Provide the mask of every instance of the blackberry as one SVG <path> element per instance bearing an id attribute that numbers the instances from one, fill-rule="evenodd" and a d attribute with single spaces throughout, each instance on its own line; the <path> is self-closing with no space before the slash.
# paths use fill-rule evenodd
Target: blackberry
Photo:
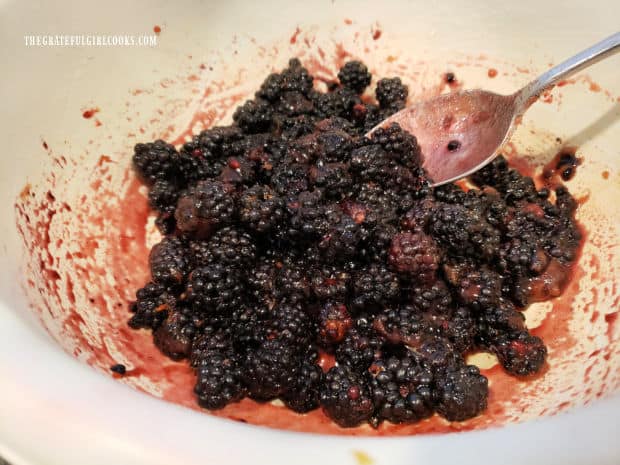
<path id="1" fill-rule="evenodd" d="M 205 255 L 208 262 L 218 263 L 230 267 L 241 269 L 250 268 L 256 258 L 257 249 L 252 236 L 243 230 L 232 227 L 226 227 L 219 230 L 211 237 L 206 246 Z"/>
<path id="2" fill-rule="evenodd" d="M 224 159 L 229 156 L 241 155 L 238 150 L 239 143 L 244 137 L 243 133 L 239 127 L 235 126 L 221 126 L 208 129 L 193 137 L 192 140 L 184 145 L 182 151 L 204 159 L 211 165 L 218 160 Z"/>
<path id="3" fill-rule="evenodd" d="M 314 112 L 314 106 L 313 102 L 300 92 L 296 91 L 287 91 L 282 94 L 278 103 L 277 108 L 278 112 L 290 116 L 309 115 Z"/>
<path id="4" fill-rule="evenodd" d="M 338 73 L 338 79 L 343 86 L 353 90 L 354 91 L 359 94 L 363 93 L 364 89 L 370 84 L 371 79 L 371 75 L 368 71 L 366 65 L 359 61 L 349 61 L 342 67 Z"/>
<path id="5" fill-rule="evenodd" d="M 285 118 L 280 121 L 281 138 L 287 141 L 293 141 L 307 135 L 312 133 L 314 130 L 316 121 L 314 117 L 304 114 L 298 116 Z"/>
<path id="6" fill-rule="evenodd" d="M 523 314 L 517 310 L 510 302 L 502 300 L 500 305 L 487 308 L 477 314 L 477 342 L 484 347 L 490 347 L 506 333 L 520 332 L 525 330 L 525 318 Z"/>
<path id="7" fill-rule="evenodd" d="M 431 285 L 417 285 L 412 288 L 410 292 L 411 299 L 411 303 L 416 310 L 420 312 L 430 312 L 438 314 L 448 314 L 451 307 L 452 301 L 450 290 L 444 281 L 438 280 Z"/>
<path id="8" fill-rule="evenodd" d="M 340 261 L 343 259 L 355 256 L 357 251 L 358 245 L 369 235 L 365 228 L 346 215 L 339 215 L 339 220 L 329 225 L 318 243 L 318 247 L 322 254 L 329 260 Z"/>
<path id="9" fill-rule="evenodd" d="M 280 195 L 296 195 L 307 190 L 309 185 L 308 178 L 308 166 L 303 164 L 295 163 L 283 163 L 275 167 L 271 176 L 271 187 Z"/>
<path id="10" fill-rule="evenodd" d="M 201 329 L 200 333 L 196 334 L 192 342 L 189 358 L 190 366 L 196 368 L 202 364 L 204 360 L 214 353 L 225 355 L 233 355 L 233 351 L 230 328 L 218 328 L 214 326 L 208 326 Z"/>
<path id="11" fill-rule="evenodd" d="M 384 265 L 373 263 L 355 274 L 353 282 L 352 303 L 353 307 L 359 310 L 375 311 L 384 306 L 389 305 L 400 297 L 400 283 L 397 275 L 388 270 Z"/>
<path id="12" fill-rule="evenodd" d="M 468 365 L 449 369 L 440 376 L 435 375 L 434 390 L 435 408 L 438 413 L 449 421 L 464 421 L 477 415 L 486 409 L 488 394 L 488 381 L 479 371 L 477 367 Z"/>
<path id="13" fill-rule="evenodd" d="M 408 94 L 408 87 L 402 83 L 401 79 L 397 77 L 393 78 L 384 78 L 379 80 L 376 85 L 375 95 L 379 103 L 382 108 L 402 108 L 405 106 Z"/>
<path id="14" fill-rule="evenodd" d="M 186 292 L 189 299 L 197 311 L 203 314 L 222 313 L 227 313 L 240 306 L 244 299 L 244 293 L 245 287 L 243 278 L 243 274 L 240 270 L 223 265 L 219 263 L 212 263 L 205 266 L 197 268 L 190 273 Z"/>
<path id="15" fill-rule="evenodd" d="M 311 186 L 325 191 L 326 197 L 334 199 L 339 199 L 352 187 L 353 183 L 350 175 L 348 171 L 348 167 L 342 163 L 328 163 L 324 164 L 320 162 L 315 165 L 311 166 L 308 172 L 308 178 Z"/>
<path id="16" fill-rule="evenodd" d="M 258 302 L 263 301 L 272 307 L 275 303 L 275 281 L 279 270 L 278 266 L 282 267 L 282 262 L 266 257 L 260 257 L 257 262 L 254 268 L 247 271 L 247 281 L 250 295 Z"/>
<path id="17" fill-rule="evenodd" d="M 280 95 L 282 91 L 283 83 L 283 78 L 280 74 L 272 73 L 265 79 L 260 88 L 256 93 L 256 96 L 267 100 L 273 102 L 277 100 Z"/>
<path id="18" fill-rule="evenodd" d="M 161 180 L 156 180 L 149 190 L 148 195 L 148 199 L 149 205 L 152 209 L 162 213 L 173 213 L 180 193 L 177 185 L 168 181 L 159 179 Z"/>
<path id="19" fill-rule="evenodd" d="M 324 375 L 322 369 L 313 361 L 303 361 L 297 377 L 289 390 L 282 395 L 282 399 L 287 407 L 299 413 L 306 413 L 319 407 L 320 403 L 319 396 L 320 388 L 323 382 Z"/>
<path id="20" fill-rule="evenodd" d="M 169 285 L 178 285 L 183 283 L 190 270 L 190 265 L 187 258 L 187 249 L 186 245 L 180 238 L 172 237 L 164 237 L 161 242 L 153 246 L 149 255 L 149 262 L 152 278 L 154 282 Z"/>
<path id="21" fill-rule="evenodd" d="M 230 333 L 231 346 L 239 353 L 244 353 L 249 350 L 253 350 L 258 345 L 269 335 L 269 323 L 271 316 L 271 311 L 269 307 L 260 303 L 249 303 L 233 310 L 230 320 L 227 323 L 227 329 Z"/>
<path id="22" fill-rule="evenodd" d="M 449 263 L 444 265 L 444 272 L 448 281 L 453 286 L 460 301 L 475 310 L 492 306 L 499 304 L 502 295 L 503 283 L 503 279 L 501 275 L 486 266 L 474 264 L 470 262 L 463 262 L 454 264 Z"/>
<path id="23" fill-rule="evenodd" d="M 450 342 L 459 353 L 464 353 L 469 350 L 474 346 L 476 333 L 477 332 L 476 321 L 470 310 L 466 307 L 458 307 L 451 312 L 450 318 L 442 322 L 442 329 L 443 334 Z"/>
<path id="24" fill-rule="evenodd" d="M 205 238 L 210 236 L 217 227 L 231 222 L 235 211 L 235 203 L 229 186 L 217 181 L 206 180 L 199 183 L 185 195 L 179 199 L 175 215 L 177 226 L 182 232 L 198 237 Z"/>
<path id="25" fill-rule="evenodd" d="M 388 343 L 395 345 L 403 344 L 413 348 L 418 347 L 423 339 L 432 334 L 432 328 L 424 319 L 421 314 L 416 313 L 414 308 L 408 305 L 405 305 L 392 308 L 386 308 L 374 318 L 373 327 Z"/>
<path id="26" fill-rule="evenodd" d="M 303 308 L 300 304 L 292 304 L 285 301 L 281 301 L 275 305 L 269 314 L 270 321 L 268 325 L 267 334 L 267 338 L 271 339 L 275 338 L 289 342 L 297 347 L 301 347 L 310 343 L 314 338 L 316 333 L 315 324 L 305 312 Z"/>
<path id="27" fill-rule="evenodd" d="M 500 155 L 490 163 L 472 175 L 472 179 L 478 186 L 491 186 L 500 193 L 507 204 L 512 205 L 516 202 L 522 200 L 534 201 L 538 196 L 533 180 L 531 178 L 521 175 L 518 171 L 509 168 L 506 159 Z"/>
<path id="28" fill-rule="evenodd" d="M 115 364 L 111 366 L 110 367 L 110 371 L 111 371 L 122 376 L 126 374 L 126 366 L 122 364 Z"/>
<path id="29" fill-rule="evenodd" d="M 345 305 L 341 303 L 331 302 L 327 302 L 321 309 L 318 316 L 318 335 L 317 342 L 322 346 L 326 348 L 330 348 L 335 344 L 339 343 L 345 338 L 346 334 L 353 325 L 353 321 Z"/>
<path id="30" fill-rule="evenodd" d="M 322 301 L 329 300 L 335 300 L 344 301 L 348 296 L 349 287 L 351 282 L 351 273 L 339 267 L 327 265 L 324 265 L 318 268 L 309 269 L 308 276 L 313 296 Z"/>
<path id="31" fill-rule="evenodd" d="M 284 262 L 276 275 L 274 290 L 274 296 L 278 299 L 286 298 L 292 303 L 305 301 L 310 295 L 311 288 L 307 273 L 308 271 L 304 264 L 289 259 Z"/>
<path id="32" fill-rule="evenodd" d="M 526 330 L 522 330 L 499 336 L 494 342 L 491 348 L 498 358 L 503 367 L 510 373 L 515 375 L 524 376 L 538 372 L 544 364 L 547 354 L 547 350 L 542 340 L 539 338 L 530 334 Z"/>
<path id="33" fill-rule="evenodd" d="M 363 145 L 351 152 L 350 167 L 351 173 L 362 182 L 375 182 L 383 185 L 389 182 L 392 174 L 393 164 L 389 158 L 388 154 L 379 144 Z"/>
<path id="34" fill-rule="evenodd" d="M 347 367 L 335 366 L 326 373 L 324 382 L 320 391 L 320 401 L 324 412 L 334 421 L 342 427 L 352 427 L 370 419 L 374 410 L 370 389 L 367 380 Z"/>
<path id="35" fill-rule="evenodd" d="M 316 113 L 323 118 L 327 118 L 335 116 L 350 119 L 352 116 L 355 105 L 361 104 L 361 100 L 355 91 L 344 87 L 340 87 L 328 93 L 318 93 L 313 98 Z"/>
<path id="36" fill-rule="evenodd" d="M 342 342 L 337 347 L 335 353 L 336 360 L 339 365 L 349 366 L 356 371 L 362 371 L 367 369 L 373 361 L 379 358 L 382 354 L 383 340 L 368 324 L 365 318 L 358 318 L 354 327 L 350 329 Z M 362 324 L 359 323 L 362 319 Z"/>
<path id="37" fill-rule="evenodd" d="M 168 313 L 176 308 L 176 301 L 173 295 L 170 294 L 164 285 L 152 282 L 150 282 L 136 292 L 136 301 L 132 303 L 130 309 L 133 314 L 129 321 L 129 326 L 135 329 L 143 328 L 152 329 L 156 329 L 166 317 Z"/>
<path id="38" fill-rule="evenodd" d="M 317 158 L 324 163 L 345 163 L 349 160 L 350 153 L 354 145 L 354 141 L 349 134 L 346 129 L 319 129 L 319 132 L 316 136 L 316 142 L 320 151 L 317 154 Z M 340 125 L 340 119 L 335 118 L 323 121 L 324 124 L 335 124 Z M 344 166 L 348 169 L 348 165 Z"/>
<path id="39" fill-rule="evenodd" d="M 285 212 L 282 199 L 268 186 L 255 185 L 242 193 L 238 202 L 238 206 L 239 220 L 251 230 L 261 233 L 268 231 L 276 224 L 280 223 L 285 218 Z"/>
<path id="40" fill-rule="evenodd" d="M 282 72 L 282 89 L 286 91 L 295 91 L 300 92 L 305 95 L 307 95 L 311 92 L 313 85 L 313 79 L 306 68 L 302 66 L 300 60 L 296 58 L 291 58 L 288 63 L 288 67 Z"/>
<path id="41" fill-rule="evenodd" d="M 244 382 L 248 389 L 251 398 L 262 401 L 273 399 L 287 392 L 295 385 L 299 372 L 299 354 L 289 343 L 279 339 L 265 340 L 260 346 L 253 350 L 247 352 L 243 368 L 242 377 Z"/>
<path id="42" fill-rule="evenodd" d="M 162 140 L 156 140 L 155 142 L 149 143 L 139 143 L 135 145 L 132 159 L 134 167 L 141 179 L 149 185 L 158 180 L 173 182 L 178 172 L 177 167 L 179 155 L 176 149 L 172 145 L 167 143 Z"/>
<path id="43" fill-rule="evenodd" d="M 453 255 L 460 256 L 482 257 L 487 260 L 493 259 L 500 245 L 500 233 L 476 212 L 459 205 L 447 204 L 438 204 L 429 223 L 429 232 L 440 243 L 448 247 Z"/>
<path id="44" fill-rule="evenodd" d="M 423 233 L 416 233 L 402 232 L 393 237 L 390 247 L 388 259 L 391 266 L 395 271 L 410 276 L 414 281 L 424 283 L 433 283 L 436 279 L 436 273 L 440 259 L 440 251 L 435 242 L 431 237 Z"/>
<path id="45" fill-rule="evenodd" d="M 245 133 L 257 133 L 267 131 L 272 124 L 273 116 L 273 111 L 270 105 L 265 101 L 258 99 L 256 100 L 248 100 L 241 106 L 237 108 L 233 115 L 233 119 Z"/>
<path id="46" fill-rule="evenodd" d="M 153 333 L 153 339 L 155 344 L 165 355 L 174 360 L 179 360 L 186 357 L 190 354 L 192 340 L 197 330 L 192 323 L 191 317 L 182 311 L 170 311 L 165 319 Z"/>
<path id="47" fill-rule="evenodd" d="M 233 354 L 227 353 L 222 353 L 214 351 L 209 354 L 200 360 L 200 364 L 196 367 L 196 384 L 194 389 L 199 405 L 205 408 L 212 410 L 221 409 L 230 403 L 239 401 L 246 395 L 246 391 L 241 381 L 242 368 L 237 358 Z"/>
<path id="48" fill-rule="evenodd" d="M 433 373 L 437 373 L 463 365 L 464 361 L 463 355 L 457 352 L 454 346 L 447 337 L 433 334 L 429 335 L 428 334 L 410 342 L 409 348 L 419 359 L 421 363 L 433 371 Z M 431 329 L 436 333 L 436 328 Z"/>
<path id="49" fill-rule="evenodd" d="M 381 127 L 374 131 L 371 136 L 371 140 L 375 143 L 379 144 L 389 155 L 392 159 L 409 168 L 416 168 L 420 166 L 422 161 L 422 156 L 420 148 L 415 137 L 402 129 L 398 123 L 393 123 L 386 128 Z"/>
<path id="50" fill-rule="evenodd" d="M 331 223 L 329 216 L 338 216 L 338 208 L 329 208 L 322 202 L 323 198 L 322 193 L 318 191 L 305 191 L 300 193 L 297 197 L 288 202 L 287 206 L 291 214 L 289 225 L 288 234 L 291 239 L 300 240 L 298 239 L 315 240 L 321 237 L 327 233 L 327 229 Z"/>
<path id="51" fill-rule="evenodd" d="M 502 244 L 499 251 L 498 264 L 498 268 L 505 273 L 515 275 L 538 275 L 543 272 L 549 263 L 550 258 L 541 246 L 537 244 L 540 242 L 535 235 L 524 232 L 518 237 L 513 238 Z"/>
<path id="52" fill-rule="evenodd" d="M 432 393 L 433 381 L 433 376 L 430 371 L 422 366 L 412 357 L 406 357 L 400 358 L 393 357 L 386 360 L 381 359 L 374 362 L 369 370 L 372 376 L 370 383 L 370 388 L 375 408 L 375 417 L 377 422 L 387 420 L 393 423 L 412 423 L 433 415 L 433 397 Z"/>

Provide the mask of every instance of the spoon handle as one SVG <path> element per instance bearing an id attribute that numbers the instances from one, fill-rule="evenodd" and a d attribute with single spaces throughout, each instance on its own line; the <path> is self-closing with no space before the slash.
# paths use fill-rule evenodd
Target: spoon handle
<path id="1" fill-rule="evenodd" d="M 546 90 L 553 86 L 562 79 L 566 78 L 583 69 L 602 60 L 607 57 L 620 52 L 620 31 L 612 35 L 555 66 L 524 87 L 516 93 L 516 105 L 517 113 L 521 114 Z"/>

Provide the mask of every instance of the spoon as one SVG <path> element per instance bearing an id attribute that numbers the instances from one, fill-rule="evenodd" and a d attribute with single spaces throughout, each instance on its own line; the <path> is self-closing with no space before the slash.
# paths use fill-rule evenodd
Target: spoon
<path id="1" fill-rule="evenodd" d="M 396 122 L 405 130 L 416 136 L 424 158 L 423 166 L 435 186 L 451 182 L 466 176 L 480 169 L 496 157 L 499 150 L 512 134 L 516 122 L 537 98 L 545 91 L 552 87 L 559 81 L 607 57 L 620 51 L 620 31 L 552 68 L 512 95 L 501 95 L 481 90 L 471 90 L 446 94 L 415 104 L 400 111 L 389 117 L 366 134 L 370 136 L 376 129 Z"/>

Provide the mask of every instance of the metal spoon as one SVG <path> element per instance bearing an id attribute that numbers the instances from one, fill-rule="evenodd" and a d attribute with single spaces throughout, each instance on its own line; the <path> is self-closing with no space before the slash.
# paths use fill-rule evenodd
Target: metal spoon
<path id="1" fill-rule="evenodd" d="M 368 132 L 368 136 L 379 127 L 383 127 L 393 122 L 399 123 L 402 128 L 416 136 L 424 157 L 423 165 L 434 185 L 441 185 L 464 177 L 478 170 L 495 158 L 499 150 L 512 134 L 516 121 L 544 91 L 552 87 L 559 81 L 607 57 L 620 51 L 620 32 L 611 36 L 555 66 L 512 95 L 501 95 L 481 90 L 471 90 L 441 95 L 406 108 L 393 115 Z"/>

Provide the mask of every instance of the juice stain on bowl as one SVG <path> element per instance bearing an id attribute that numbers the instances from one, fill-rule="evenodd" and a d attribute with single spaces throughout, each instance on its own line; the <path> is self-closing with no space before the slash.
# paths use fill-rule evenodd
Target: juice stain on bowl
<path id="1" fill-rule="evenodd" d="M 145 193 L 129 169 L 129 154 L 102 155 L 93 166 L 90 188 L 80 194 L 67 195 L 67 186 L 61 184 L 72 164 L 63 156 L 49 150 L 54 169 L 41 186 L 27 186 L 16 201 L 17 225 L 28 253 L 26 275 L 34 305 L 47 329 L 71 354 L 108 374 L 111 365 L 122 363 L 126 368 L 122 381 L 155 396 L 198 410 L 192 390 L 194 374 L 187 364 L 174 362 L 162 355 L 153 345 L 150 333 L 129 330 L 127 304 L 134 299 L 133 292 L 148 279 L 148 245 L 153 230 Z M 508 375 L 497 365 L 482 371 L 490 380 L 489 408 L 485 414 L 466 422 L 451 423 L 436 416 L 413 425 L 382 424 L 377 430 L 366 426 L 350 429 L 339 428 L 318 409 L 301 416 L 279 405 L 258 403 L 247 399 L 210 414 L 244 422 L 291 430 L 353 435 L 401 435 L 446 432 L 485 428 L 556 412 L 571 406 L 586 403 L 618 387 L 619 377 L 609 366 L 620 357 L 617 339 L 617 311 L 594 317 L 604 308 L 617 309 L 620 299 L 617 283 L 607 281 L 608 276 L 617 276 L 613 259 L 597 258 L 600 254 L 614 254 L 615 238 L 604 233 L 605 218 L 594 210 L 586 219 L 589 238 L 565 292 L 542 309 L 539 324 L 532 332 L 544 339 L 549 349 L 549 365 L 543 374 L 532 380 L 520 380 Z M 332 67 L 324 65 L 326 52 L 322 50 L 303 50 L 312 71 L 312 61 L 328 80 L 347 57 L 357 55 L 341 45 L 334 48 Z M 185 134 L 197 131 L 195 126 L 215 124 L 222 113 L 222 102 L 210 102 L 205 98 Z M 303 41 L 297 41 L 291 46 L 303 46 Z M 236 105 L 241 96 L 228 104 Z M 582 327 L 585 320 L 591 328 Z"/>

